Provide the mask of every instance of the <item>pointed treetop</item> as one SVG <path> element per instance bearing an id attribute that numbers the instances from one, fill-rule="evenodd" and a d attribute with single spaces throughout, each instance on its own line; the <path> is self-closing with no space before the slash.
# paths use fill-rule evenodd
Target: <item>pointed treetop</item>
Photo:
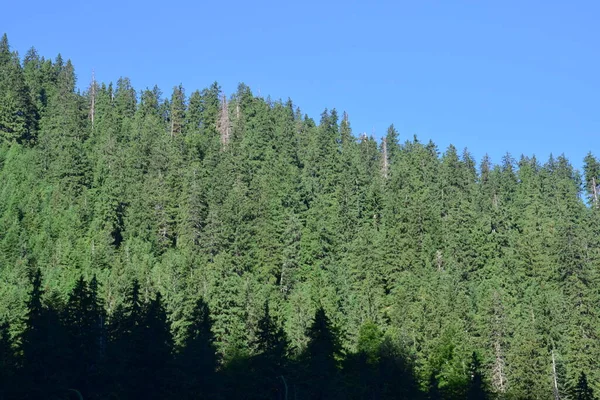
<path id="1" fill-rule="evenodd" d="M 27 64 L 27 63 L 32 61 L 39 62 L 40 60 L 40 58 L 35 47 L 31 47 L 27 52 L 24 58 L 24 63 Z"/>
<path id="2" fill-rule="evenodd" d="M 8 39 L 6 33 L 4 33 L 1 40 L 0 41 L 0 65 L 4 65 L 5 64 L 9 61 L 11 57 L 10 48 L 8 41 Z"/>
<path id="3" fill-rule="evenodd" d="M 43 292 L 42 285 L 42 278 L 41 271 L 38 267 L 31 275 L 30 279 L 32 286 L 31 290 L 29 293 L 29 299 L 27 304 L 28 308 L 28 312 L 29 316 L 34 316 L 39 315 L 42 311 L 42 300 L 41 300 Z"/>
<path id="4" fill-rule="evenodd" d="M 58 72 L 60 72 L 62 69 L 64 65 L 64 62 L 61 54 L 60 53 L 56 56 L 55 63 L 55 67 Z"/>
<path id="5" fill-rule="evenodd" d="M 4 33 L 0 41 L 0 51 L 4 53 L 5 52 L 9 52 L 10 50 L 8 42 L 7 34 L 5 33 Z"/>
<path id="6" fill-rule="evenodd" d="M 388 128 L 386 134 L 386 138 L 388 142 L 388 144 L 392 144 L 393 143 L 398 144 L 398 138 L 399 134 L 392 123 Z"/>

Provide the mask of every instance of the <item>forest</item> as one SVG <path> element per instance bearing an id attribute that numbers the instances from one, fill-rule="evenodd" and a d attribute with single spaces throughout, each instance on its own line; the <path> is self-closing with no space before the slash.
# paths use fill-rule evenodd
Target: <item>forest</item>
<path id="1" fill-rule="evenodd" d="M 124 76 L 114 83 L 100 83 L 91 77 L 78 84 L 71 60 L 43 58 L 32 48 L 22 57 L 10 48 L 6 33 L 0 41 L 0 400 L 9 399 L 539 399 L 595 399 L 600 390 L 600 244 L 600 162 L 590 151 L 579 172 L 563 154 L 540 160 L 533 156 L 507 154 L 495 163 L 487 156 L 477 163 L 468 151 L 401 136 L 392 124 L 381 139 L 352 133 L 349 116 L 330 108 L 314 121 L 291 102 L 256 96 L 244 83 L 227 96 L 217 83 L 188 94 L 180 84 L 164 95 L 158 87 L 138 91 Z"/>

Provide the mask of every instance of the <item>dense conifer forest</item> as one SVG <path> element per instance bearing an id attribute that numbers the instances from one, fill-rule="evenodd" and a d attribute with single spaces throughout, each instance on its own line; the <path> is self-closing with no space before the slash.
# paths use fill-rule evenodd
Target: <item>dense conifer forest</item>
<path id="1" fill-rule="evenodd" d="M 580 173 L 563 155 L 541 159 L 507 154 L 498 164 L 485 157 L 478 163 L 467 151 L 401 136 L 391 125 L 382 140 L 353 134 L 348 114 L 326 109 L 316 122 L 292 103 L 256 96 L 243 83 L 228 97 L 216 83 L 188 94 L 181 85 L 164 94 L 159 88 L 136 90 L 125 77 L 114 85 L 91 81 L 78 91 L 73 64 L 59 56 L 47 60 L 31 48 L 23 58 L 11 50 L 5 34 L 0 43 L 0 399 L 593 399 L 600 390 L 600 255 L 599 162 L 590 152 Z"/>

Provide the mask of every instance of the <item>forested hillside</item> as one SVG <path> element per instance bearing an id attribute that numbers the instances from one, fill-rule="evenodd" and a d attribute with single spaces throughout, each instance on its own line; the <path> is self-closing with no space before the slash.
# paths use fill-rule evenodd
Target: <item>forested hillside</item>
<path id="1" fill-rule="evenodd" d="M 348 114 L 326 109 L 315 122 L 292 103 L 256 96 L 242 83 L 234 94 L 223 94 L 218 85 L 187 93 L 181 85 L 164 94 L 157 87 L 139 91 L 124 77 L 113 85 L 80 78 L 78 91 L 72 62 L 40 57 L 33 48 L 22 58 L 10 48 L 5 34 L 0 44 L 0 398 L 76 398 L 77 390 L 87 399 L 198 398 L 225 399 L 465 399 L 589 399 L 600 390 L 600 285 L 600 213 L 597 193 L 600 165 L 590 152 L 580 174 L 563 155 L 546 159 L 506 156 L 496 164 L 486 157 L 478 163 L 466 150 L 446 149 L 398 133 L 392 125 L 381 140 L 353 134 Z"/>

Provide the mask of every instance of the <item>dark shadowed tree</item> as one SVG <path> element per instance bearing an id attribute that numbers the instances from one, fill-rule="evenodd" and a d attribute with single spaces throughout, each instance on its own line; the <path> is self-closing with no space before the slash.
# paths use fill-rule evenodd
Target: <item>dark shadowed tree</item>
<path id="1" fill-rule="evenodd" d="M 190 399 L 207 398 L 213 395 L 217 386 L 216 377 L 217 359 L 209 307 L 203 299 L 199 298 L 195 303 L 190 313 L 186 318 L 187 325 L 184 330 L 181 348 L 177 356 L 177 364 L 180 369 L 183 380 L 181 388 L 182 397 Z"/>
<path id="2" fill-rule="evenodd" d="M 466 398 L 469 400 L 485 400 L 490 398 L 486 390 L 485 385 L 482 374 L 480 362 L 476 353 L 473 353 L 471 362 L 469 370 L 469 382 L 467 390 Z"/>
<path id="3" fill-rule="evenodd" d="M 69 377 L 72 387 L 80 391 L 84 396 L 89 395 L 98 389 L 99 377 L 102 368 L 104 350 L 103 345 L 105 339 L 104 326 L 105 316 L 103 306 L 98 297 L 98 286 L 96 278 L 88 285 L 81 276 L 72 291 L 63 312 L 63 317 L 69 345 L 67 353 L 69 369 L 71 373 Z"/>
<path id="4" fill-rule="evenodd" d="M 574 400 L 595 400 L 598 398 L 594 394 L 592 389 L 589 385 L 586 374 L 582 371 L 579 376 L 577 384 L 573 391 L 573 396 Z"/>
<path id="5" fill-rule="evenodd" d="M 285 385 L 283 380 L 288 379 L 286 366 L 286 360 L 288 344 L 286 336 L 282 326 L 278 325 L 270 314 L 268 302 L 265 302 L 263 314 L 261 318 L 258 322 L 258 330 L 255 344 L 257 353 L 252 359 L 253 373 L 256 378 L 256 387 L 257 393 L 262 393 L 263 398 L 268 399 L 279 399 L 285 390 Z"/>
<path id="6" fill-rule="evenodd" d="M 338 359 L 341 355 L 341 347 L 337 333 L 332 325 L 323 308 L 319 307 L 316 312 L 314 320 L 307 333 L 309 341 L 306 349 L 303 355 L 302 370 L 304 389 L 309 397 L 313 399 L 324 399 L 335 398 L 341 394 L 341 389 L 338 366 Z"/>
<path id="7" fill-rule="evenodd" d="M 17 362 L 11 339 L 10 340 L 9 325 L 6 323 L 0 323 L 0 399 L 8 399 L 15 396 L 15 392 L 16 384 L 15 379 L 17 376 Z"/>
<path id="8" fill-rule="evenodd" d="M 27 314 L 24 322 L 25 327 L 21 337 L 21 346 L 23 361 L 23 371 L 24 377 L 28 377 L 30 384 L 22 388 L 30 398 L 47 398 L 63 391 L 68 385 L 68 374 L 69 368 L 66 347 L 67 343 L 64 329 L 60 317 L 60 312 L 57 308 L 61 306 L 57 299 L 50 297 L 47 301 L 47 305 L 42 302 L 42 277 L 40 269 L 36 269 L 31 278 L 32 289 L 27 304 Z"/>

